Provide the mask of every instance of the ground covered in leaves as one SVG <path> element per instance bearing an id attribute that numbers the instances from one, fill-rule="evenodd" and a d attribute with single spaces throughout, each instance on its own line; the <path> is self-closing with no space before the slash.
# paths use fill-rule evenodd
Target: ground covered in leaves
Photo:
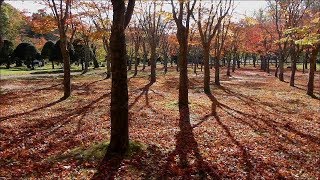
<path id="1" fill-rule="evenodd" d="M 290 87 L 287 82 L 280 82 L 272 75 L 253 68 L 238 69 L 228 78 L 224 69 L 221 73 L 221 86 L 211 85 L 212 95 L 205 95 L 202 89 L 202 73 L 194 74 L 190 71 L 189 110 L 178 111 L 178 73 L 171 67 L 166 75 L 159 71 L 157 83 L 149 84 L 148 72 L 140 72 L 136 78 L 129 76 L 130 139 L 131 137 L 130 151 L 125 158 L 119 160 L 117 166 L 105 166 L 105 177 L 133 179 L 181 178 L 198 179 L 204 178 L 213 179 L 248 179 L 275 178 L 316 179 L 320 177 L 320 100 L 306 95 L 307 74 L 297 73 L 296 87 Z M 1 80 L 0 123 L 0 178 L 38 178 L 49 179 L 64 178 L 68 179 L 77 178 L 89 179 L 103 173 L 97 170 L 107 148 L 110 135 L 110 79 L 104 79 L 105 74 L 91 74 L 89 75 L 78 75 L 72 78 L 72 96 L 64 101 L 59 100 L 63 95 L 60 77 L 20 78 Z M 315 79 L 317 98 L 320 91 L 320 75 L 318 72 Z M 179 116 L 187 117 L 189 121 L 182 121 Z M 287 71 L 286 76 L 287 81 L 291 72 Z"/>

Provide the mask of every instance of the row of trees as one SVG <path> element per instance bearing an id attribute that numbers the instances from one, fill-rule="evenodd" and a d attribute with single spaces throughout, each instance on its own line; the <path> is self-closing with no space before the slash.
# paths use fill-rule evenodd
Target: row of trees
<path id="1" fill-rule="evenodd" d="M 309 54 L 307 58 L 310 62 L 308 89 L 308 94 L 313 95 L 314 74 L 317 55 L 319 51 L 319 11 L 319 3 L 314 2 L 290 0 L 284 1 L 268 1 L 266 12 L 258 11 L 254 17 L 246 17 L 238 22 L 233 22 L 232 17 L 234 9 L 233 0 L 205 1 L 163 1 L 135 2 L 135 0 L 123 1 L 124 0 L 98 1 L 43 0 L 44 4 L 50 8 L 53 15 L 44 19 L 38 18 L 34 28 L 41 32 L 44 27 L 53 31 L 57 29 L 61 42 L 60 46 L 64 65 L 64 99 L 71 95 L 70 76 L 70 58 L 67 42 L 72 42 L 77 31 L 81 33 L 81 38 L 87 43 L 91 40 L 100 40 L 103 44 L 103 48 L 106 54 L 107 76 L 112 78 L 111 97 L 111 140 L 108 152 L 123 154 L 127 150 L 129 141 L 128 124 L 128 95 L 127 72 L 134 60 L 135 75 L 137 75 L 139 60 L 143 61 L 143 70 L 149 55 L 151 68 L 150 77 L 151 84 L 156 81 L 156 61 L 161 55 L 166 73 L 167 63 L 170 56 L 177 55 L 177 68 L 179 72 L 179 109 L 188 109 L 188 65 L 193 49 L 202 49 L 193 62 L 195 69 L 198 64 L 198 57 L 203 57 L 204 76 L 203 87 L 205 93 L 210 93 L 210 65 L 214 67 L 215 71 L 214 83 L 220 85 L 220 64 L 227 65 L 227 75 L 231 76 L 231 71 L 235 71 L 236 65 L 240 66 L 240 59 L 243 59 L 244 66 L 248 59 L 252 59 L 255 67 L 258 58 L 260 58 L 261 68 L 270 73 L 270 57 L 275 57 L 276 70 L 274 75 L 284 82 L 284 65 L 287 59 L 291 58 L 291 76 L 290 85 L 293 87 L 297 61 L 302 54 Z M 214 63 L 209 63 L 212 58 Z M 40 27 L 44 23 L 48 25 Z"/>

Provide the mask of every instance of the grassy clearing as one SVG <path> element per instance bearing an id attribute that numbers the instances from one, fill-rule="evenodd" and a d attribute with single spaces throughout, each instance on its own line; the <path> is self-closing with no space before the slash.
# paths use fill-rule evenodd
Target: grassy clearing
<path id="1" fill-rule="evenodd" d="M 54 70 L 51 65 L 52 64 L 46 64 L 45 66 L 41 67 L 35 67 L 35 69 L 33 70 L 28 69 L 27 67 L 12 67 L 8 69 L 7 69 L 3 66 L 0 67 L 0 75 L 3 76 L 16 76 L 20 75 L 37 74 L 51 74 L 62 73 L 63 71 L 61 66 L 56 65 Z M 77 66 L 73 65 L 71 67 L 71 72 L 77 72 L 81 71 L 81 66 Z"/>

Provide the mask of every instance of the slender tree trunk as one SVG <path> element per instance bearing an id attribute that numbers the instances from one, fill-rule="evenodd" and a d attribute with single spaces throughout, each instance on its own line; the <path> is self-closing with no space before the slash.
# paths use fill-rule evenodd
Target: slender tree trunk
<path id="1" fill-rule="evenodd" d="M 90 55 L 89 57 L 90 53 L 89 50 L 87 46 L 84 47 L 84 53 L 85 51 L 84 56 L 85 56 L 84 59 L 84 69 L 83 73 L 89 72 L 88 71 L 89 63 L 89 59 Z"/>
<path id="2" fill-rule="evenodd" d="M 147 56 L 148 55 L 144 54 L 143 61 L 143 66 L 142 71 L 146 70 L 145 69 L 145 67 L 147 60 Z"/>
<path id="3" fill-rule="evenodd" d="M 52 59 L 51 63 L 52 61 L 52 69 L 54 69 L 54 61 Z"/>
<path id="4" fill-rule="evenodd" d="M 164 55 L 164 72 L 166 75 L 167 71 L 168 61 L 168 57 L 166 53 Z"/>
<path id="5" fill-rule="evenodd" d="M 71 82 L 70 77 L 71 79 L 70 70 L 70 58 L 69 51 L 67 45 L 67 39 L 65 33 L 61 32 L 60 33 L 60 39 L 61 41 L 60 46 L 63 60 L 64 76 L 64 99 L 68 98 L 71 94 Z"/>
<path id="6" fill-rule="evenodd" d="M 302 66 L 303 68 L 303 72 L 301 73 L 305 74 L 305 68 L 306 60 L 306 56 L 302 56 L 303 58 Z"/>
<path id="7" fill-rule="evenodd" d="M 227 62 L 227 76 L 231 76 L 230 70 L 231 68 L 231 57 L 228 57 Z"/>
<path id="8" fill-rule="evenodd" d="M 111 76 L 111 52 L 109 43 L 105 37 L 103 37 L 103 39 L 104 47 L 103 45 L 106 54 L 105 58 L 107 70 L 106 75 L 107 73 L 106 79 L 109 79 Z"/>
<path id="9" fill-rule="evenodd" d="M 279 68 L 278 63 L 278 57 L 276 57 L 275 62 L 275 69 L 276 67 L 275 72 L 275 77 L 278 77 L 278 66 Z"/>
<path id="10" fill-rule="evenodd" d="M 144 41 L 142 45 L 143 51 L 143 66 L 142 71 L 146 70 L 145 69 L 145 63 L 146 65 L 147 58 L 148 54 L 147 56 L 146 45 Z"/>
<path id="11" fill-rule="evenodd" d="M 197 76 L 197 67 L 198 63 L 196 61 L 193 66 L 194 72 Z"/>
<path id="12" fill-rule="evenodd" d="M 263 70 L 264 72 L 264 56 L 260 55 L 260 63 L 261 61 L 260 66 L 260 70 Z"/>
<path id="13" fill-rule="evenodd" d="M 128 67 L 128 71 L 131 71 L 132 67 L 132 53 L 130 53 L 130 56 L 127 56 L 128 60 L 128 65 L 129 63 Z"/>
<path id="14" fill-rule="evenodd" d="M 153 44 L 151 47 L 151 55 L 150 59 L 151 71 L 151 76 L 150 74 L 151 80 L 149 80 L 153 83 L 154 82 L 156 82 L 156 48 Z"/>
<path id="15" fill-rule="evenodd" d="M 316 64 L 316 60 L 318 52 L 320 47 L 318 45 L 318 47 L 313 49 L 311 53 L 310 61 L 309 78 L 307 86 L 307 94 L 311 96 L 315 95 L 314 94 L 314 77 Z"/>
<path id="16" fill-rule="evenodd" d="M 80 62 L 81 64 L 81 70 L 84 71 L 84 62 L 82 57 Z"/>
<path id="17" fill-rule="evenodd" d="M 204 57 L 203 61 L 204 67 L 204 92 L 208 94 L 210 93 L 210 69 L 209 65 L 210 51 L 209 47 L 208 45 L 204 47 Z"/>
<path id="18" fill-rule="evenodd" d="M 132 76 L 137 76 L 138 71 L 138 67 L 139 61 L 138 57 L 135 55 L 135 62 L 134 71 L 134 75 Z"/>
<path id="19" fill-rule="evenodd" d="M 219 78 L 220 72 L 220 65 L 219 61 L 220 63 L 219 59 L 221 58 L 217 57 L 215 59 L 215 65 L 214 63 L 215 67 L 214 65 L 215 69 L 215 83 L 216 85 L 220 85 L 220 76 Z"/>
<path id="20" fill-rule="evenodd" d="M 236 59 L 237 65 L 238 70 L 240 67 L 240 59 L 239 55 L 235 56 L 237 57 Z"/>
<path id="21" fill-rule="evenodd" d="M 235 72 L 236 64 L 237 58 L 236 60 L 236 55 L 234 55 L 232 60 L 233 60 L 232 68 L 232 72 Z"/>
<path id="22" fill-rule="evenodd" d="M 256 67 L 256 55 L 253 55 L 253 66 Z"/>
<path id="23" fill-rule="evenodd" d="M 310 57 L 310 54 L 309 49 L 307 49 L 305 57 L 305 62 L 304 60 L 305 64 L 304 65 L 305 69 L 308 69 L 308 61 Z"/>
<path id="24" fill-rule="evenodd" d="M 284 55 L 281 55 L 279 63 L 279 79 L 280 81 L 284 81 L 284 59 L 285 61 Z"/>
<path id="25" fill-rule="evenodd" d="M 111 57 L 110 50 L 107 55 L 105 57 L 107 70 L 106 74 L 108 75 L 106 77 L 107 79 L 111 77 Z"/>
<path id="26" fill-rule="evenodd" d="M 297 57 L 297 53 L 295 49 L 296 48 L 293 48 L 291 54 L 291 73 L 290 82 L 290 86 L 294 86 L 295 82 L 294 84 L 295 79 L 296 67 Z"/>
<path id="27" fill-rule="evenodd" d="M 269 75 L 270 73 L 270 56 L 265 57 L 267 58 L 266 61 L 266 70 Z"/>

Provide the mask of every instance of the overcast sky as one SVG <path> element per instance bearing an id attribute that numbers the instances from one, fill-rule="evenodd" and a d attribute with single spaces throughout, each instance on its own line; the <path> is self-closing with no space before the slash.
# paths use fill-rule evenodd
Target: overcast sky
<path id="1" fill-rule="evenodd" d="M 235 10 L 235 16 L 239 16 L 239 18 L 243 17 L 243 15 L 253 15 L 254 11 L 255 11 L 261 8 L 265 8 L 267 4 L 266 1 L 260 0 L 235 0 L 236 9 Z M 10 4 L 16 8 L 20 10 L 24 10 L 31 13 L 36 12 L 38 11 L 36 10 L 43 8 L 43 6 L 37 3 L 33 0 L 26 0 L 22 1 L 18 0 L 6 0 L 4 1 Z"/>

